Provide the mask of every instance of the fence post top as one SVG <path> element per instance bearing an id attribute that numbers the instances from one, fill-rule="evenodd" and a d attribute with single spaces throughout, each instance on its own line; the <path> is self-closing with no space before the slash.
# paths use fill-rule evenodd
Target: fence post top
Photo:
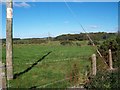
<path id="1" fill-rule="evenodd" d="M 92 54 L 93 57 L 97 56 L 95 55 L 97 54 Z"/>
<path id="2" fill-rule="evenodd" d="M 5 2 L 12 2 L 14 0 L 8 0 Z"/>

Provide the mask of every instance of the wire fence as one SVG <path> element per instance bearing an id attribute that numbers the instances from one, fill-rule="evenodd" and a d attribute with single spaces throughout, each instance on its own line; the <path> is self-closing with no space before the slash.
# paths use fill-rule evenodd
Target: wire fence
<path id="1" fill-rule="evenodd" d="M 41 86 L 37 86 L 40 88 L 44 88 L 50 85 L 54 84 L 68 80 L 75 77 L 79 76 L 80 75 L 75 75 L 75 76 L 63 79 L 51 82 Z M 85 83 L 80 83 L 83 84 Z"/>
<path id="2" fill-rule="evenodd" d="M 79 58 L 68 58 L 60 60 L 51 60 L 51 62 L 48 58 L 48 60 L 39 62 L 38 64 L 38 66 L 40 62 L 42 64 L 49 63 L 54 63 L 61 62 L 72 61 L 76 60 L 79 61 L 83 59 L 88 59 L 88 57 L 80 57 L 82 58 L 77 59 Z M 36 87 L 41 88 L 46 88 L 48 86 L 59 83 L 59 82 L 63 82 L 67 80 L 71 79 L 71 77 L 67 78 L 66 78 L 54 81 L 51 82 L 43 85 L 39 85 Z M 4 62 L 2 66 L 0 66 L 1 69 L 5 69 L 11 67 L 11 65 L 7 66 L 9 65 L 5 65 Z M 34 63 L 35 62 L 32 62 L 23 64 L 24 65 L 31 65 L 31 67 Z M 20 66 L 21 64 L 20 65 L 18 64 L 19 65 L 15 64 L 14 63 L 14 67 Z M 8 80 L 7 84 L 8 82 L 8 87 L 10 87 L 10 84 Z M 78 75 L 72 77 L 72 78 L 77 76 Z M 1 75 L 4 76 L 6 75 Z"/>
<path id="3" fill-rule="evenodd" d="M 91 42 L 93 45 L 94 47 L 95 45 L 93 41 L 86 31 L 82 25 L 78 20 L 79 20 L 76 15 L 66 1 L 67 0 L 64 0 L 65 4 L 66 5 L 68 9 L 71 13 L 80 26 L 86 34 L 88 38 Z M 69 78 L 65 78 L 60 80 L 54 81 L 44 85 L 40 86 L 37 87 L 41 88 L 44 88 L 48 86 L 56 83 L 63 82 L 63 81 L 71 79 L 71 77 Z M 66 59 L 60 60 L 46 61 L 43 61 L 43 63 L 50 63 L 57 62 L 61 62 L 68 61 L 75 60 L 78 58 L 74 58 L 70 59 Z M 8 68 L 12 66 L 13 65 L 4 65 L 0 66 L 0 68 L 4 69 L 2 68 Z M 97 52 L 100 56 L 101 58 L 102 56 L 98 49 L 96 47 Z M 32 62 L 24 64 L 27 65 L 33 65 L 34 63 L 35 62 L 31 63 Z M 89 59 L 86 57 L 84 57 L 84 59 Z M 19 65 L 15 64 L 15 66 L 21 66 Z M 76 75 L 72 77 L 76 77 L 79 75 Z M 81 59 L 83 59 L 82 56 Z M 106 63 L 105 60 L 104 62 Z M 41 63 L 42 63 L 42 62 L 41 61 Z"/>
<path id="4" fill-rule="evenodd" d="M 96 47 L 96 52 L 97 50 L 98 55 L 100 56 L 102 61 L 106 64 L 107 67 L 108 65 L 105 60 L 105 59 L 102 55 L 100 51 L 98 50 L 98 46 L 97 48 L 96 46 L 92 39 L 83 26 L 79 20 L 77 16 L 70 6 L 69 5 L 66 0 L 64 0 L 64 2 L 66 6 L 70 12 L 73 16 L 73 17 L 80 26 L 85 33 L 91 43 L 92 43 L 93 47 L 95 47 Z"/>
<path id="5" fill-rule="evenodd" d="M 44 61 L 38 62 L 42 64 L 49 63 L 54 63 L 58 62 L 71 61 L 75 60 L 79 61 L 87 59 L 86 60 L 90 59 L 88 58 L 90 57 L 86 57 L 82 56 L 83 57 L 75 58 L 70 58 L 60 59 L 62 60 L 58 59 L 54 60 L 48 59 Z M 22 64 L 24 63 L 18 64 L 14 64 L 15 66 L 26 65 L 31 65 L 35 63 L 36 62 L 30 62 L 28 63 L 28 62 L 26 63 Z M 9 65 L 9 66 L 3 63 L 3 66 L 0 66 L 0 68 L 4 68 L 11 67 L 13 65 Z"/>

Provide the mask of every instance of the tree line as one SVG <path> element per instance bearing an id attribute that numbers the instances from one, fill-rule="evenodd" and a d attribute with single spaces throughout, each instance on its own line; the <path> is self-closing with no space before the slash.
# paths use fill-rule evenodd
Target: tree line
<path id="1" fill-rule="evenodd" d="M 55 37 L 51 37 L 39 38 L 27 38 L 23 39 L 19 38 L 13 38 L 13 43 L 16 44 L 36 44 L 47 43 L 49 41 L 81 41 L 88 40 L 88 38 L 86 34 L 86 33 L 81 33 L 79 34 L 63 34 Z M 114 38 L 116 35 L 116 33 L 114 33 L 100 32 L 92 33 L 94 32 L 90 33 L 87 33 L 91 38 L 93 40 L 96 42 L 96 41 L 107 40 L 107 39 Z M 2 43 L 5 44 L 6 43 L 6 39 L 4 39 L 6 38 L 2 39 Z"/>

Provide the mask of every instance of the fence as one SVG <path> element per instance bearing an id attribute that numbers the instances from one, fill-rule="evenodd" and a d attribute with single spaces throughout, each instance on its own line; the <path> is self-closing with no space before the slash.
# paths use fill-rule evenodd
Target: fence
<path id="1" fill-rule="evenodd" d="M 5 71 L 5 67 L 4 62 L 3 64 L 0 60 L 0 89 L 6 90 L 4 89 L 8 88 L 6 86 L 6 80 Z"/>
<path id="2" fill-rule="evenodd" d="M 7 88 L 6 83 L 7 85 L 6 81 L 5 68 L 7 67 L 3 64 L 5 63 L 0 62 L 0 89 L 3 89 L 1 88 L 6 89 Z M 67 80 L 69 80 L 74 77 L 78 77 L 78 75 L 74 75 L 73 77 L 70 77 L 55 81 L 42 85 L 38 85 L 37 87 L 42 88 L 44 88 L 53 84 L 54 84 L 66 81 Z M 91 71 L 92 69 L 91 74 L 92 75 L 96 75 L 97 71 L 96 64 L 96 55 L 94 54 L 90 57 L 92 58 L 91 65 Z M 110 49 L 109 52 L 109 68 L 112 69 L 113 69 L 112 64 L 112 54 Z M 50 61 L 46 61 L 43 63 L 47 62 L 45 63 L 59 62 L 69 61 L 69 59 L 64 59 L 62 60 L 58 60 Z M 28 63 L 26 64 L 32 65 L 32 63 Z M 85 73 L 86 77 L 88 72 L 85 72 L 86 74 Z M 82 86 L 84 83 L 81 83 Z M 84 58 L 85 60 L 85 57 L 81 57 Z M 73 60 L 76 59 L 75 57 Z M 87 57 L 86 59 L 88 59 Z"/>

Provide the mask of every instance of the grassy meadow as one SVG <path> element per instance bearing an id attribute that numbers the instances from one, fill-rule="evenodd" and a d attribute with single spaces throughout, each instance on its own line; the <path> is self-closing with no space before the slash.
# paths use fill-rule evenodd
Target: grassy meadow
<path id="1" fill-rule="evenodd" d="M 64 45 L 66 46 L 60 45 L 59 41 L 52 41 L 46 44 L 14 44 L 13 47 L 13 59 L 14 75 L 14 79 L 10 81 L 8 86 L 11 88 L 65 88 L 74 86 L 74 79 L 73 81 L 68 79 L 66 80 L 62 80 L 63 79 L 65 79 L 71 76 L 71 73 L 73 73 L 73 71 L 77 69 L 77 74 L 79 79 L 78 79 L 76 84 L 79 83 L 84 83 L 85 77 L 85 72 L 87 68 L 85 67 L 89 67 L 90 69 L 90 65 L 91 63 L 89 59 L 92 54 L 95 53 L 95 49 L 93 46 L 89 46 L 85 43 L 87 43 L 87 41 L 79 41 L 80 44 L 81 42 L 81 46 L 73 45 Z M 2 57 L 4 64 L 5 62 L 5 47 L 3 47 L 2 54 L 3 52 Z M 59 82 L 60 79 L 61 81 Z M 58 82 L 56 82 L 57 80 Z"/>

